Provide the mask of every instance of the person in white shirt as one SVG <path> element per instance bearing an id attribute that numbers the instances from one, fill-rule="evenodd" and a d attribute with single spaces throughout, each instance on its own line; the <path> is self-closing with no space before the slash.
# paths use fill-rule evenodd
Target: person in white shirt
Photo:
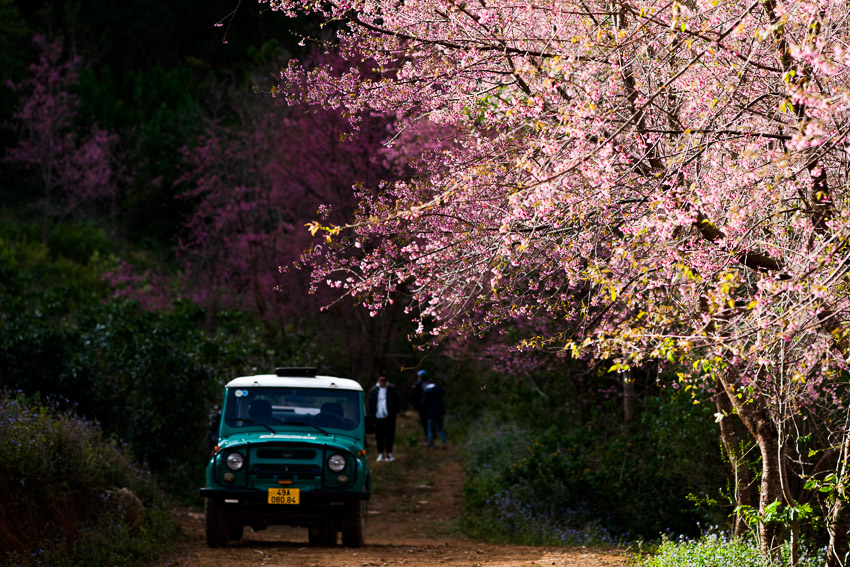
<path id="1" fill-rule="evenodd" d="M 386 375 L 380 374 L 376 384 L 370 391 L 367 398 L 367 413 L 376 417 L 376 427 L 377 461 L 394 461 L 393 451 L 396 423 L 396 417 L 401 408 L 400 397 L 395 386 L 389 383 Z"/>

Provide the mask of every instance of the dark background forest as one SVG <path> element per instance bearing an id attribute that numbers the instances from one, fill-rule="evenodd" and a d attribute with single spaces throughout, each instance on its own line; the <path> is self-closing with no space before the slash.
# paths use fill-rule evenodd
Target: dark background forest
<path id="1" fill-rule="evenodd" d="M 327 373 L 354 377 L 368 388 L 379 371 L 406 387 L 419 367 L 432 371 L 449 391 L 451 435 L 464 441 L 468 475 L 465 492 L 469 529 L 482 536 L 540 542 L 628 541 L 671 533 L 695 534 L 708 525 L 728 522 L 730 479 L 718 445 L 711 401 L 677 389 L 673 381 L 649 367 L 629 377 L 570 360 L 531 353 L 507 353 L 485 340 L 449 346 L 417 345 L 404 298 L 376 317 L 334 289 L 314 288 L 300 255 L 317 243 L 303 225 L 322 215 L 342 222 L 352 215 L 356 184 L 368 186 L 414 174 L 412 162 L 429 140 L 413 140 L 391 151 L 383 143 L 394 135 L 392 117 L 369 116 L 356 136 L 339 115 L 315 108 L 290 108 L 271 94 L 279 71 L 292 56 L 309 61 L 335 57 L 316 48 L 315 39 L 331 32 L 308 19 L 290 19 L 253 2 L 218 0 L 203 2 L 0 0 L 0 351 L 0 389 L 95 423 L 149 469 L 172 498 L 195 505 L 207 448 L 203 445 L 207 416 L 229 378 L 270 371 L 277 365 L 314 365 Z"/>

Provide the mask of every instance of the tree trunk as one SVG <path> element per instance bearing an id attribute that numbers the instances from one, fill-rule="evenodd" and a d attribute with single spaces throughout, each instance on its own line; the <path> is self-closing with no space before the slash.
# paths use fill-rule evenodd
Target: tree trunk
<path id="1" fill-rule="evenodd" d="M 846 567 L 845 559 L 850 549 L 848 545 L 848 537 L 850 530 L 850 510 L 846 500 L 848 472 L 848 464 L 850 464 L 850 432 L 844 431 L 844 441 L 840 459 L 836 471 L 839 476 L 838 486 L 836 492 L 836 499 L 827 521 L 827 527 L 829 535 L 829 541 L 827 553 L 826 567 Z"/>
<path id="2" fill-rule="evenodd" d="M 760 489 L 760 515 L 764 517 L 768 506 L 781 499 L 782 495 L 780 474 L 779 441 L 776 430 L 772 423 L 766 418 L 759 418 L 754 424 L 755 434 L 762 456 L 762 477 Z M 778 540 L 780 524 L 764 521 L 760 535 L 760 553 L 768 558 L 773 555 L 780 543 Z"/>
<path id="3" fill-rule="evenodd" d="M 735 487 L 736 507 L 746 506 L 753 507 L 753 498 L 752 487 L 754 480 L 752 472 L 744 463 L 744 456 L 743 443 L 736 424 L 740 424 L 740 420 L 734 416 L 734 408 L 726 391 L 718 380 L 715 399 L 716 406 L 722 417 L 719 422 L 722 443 L 731 464 L 734 476 Z M 736 512 L 733 535 L 737 538 L 747 534 L 748 526 L 742 514 Z"/>
<path id="4" fill-rule="evenodd" d="M 842 500 L 836 500 L 833 511 L 828 520 L 829 543 L 827 550 L 827 554 L 826 567 L 846 567 L 845 558 L 850 550 L 848 546 L 848 532 L 850 532 L 850 513 L 846 501 Z"/>
<path id="5" fill-rule="evenodd" d="M 769 506 L 777 501 L 782 501 L 781 478 L 780 442 L 777 429 L 770 419 L 764 399 L 758 396 L 745 399 L 738 398 L 734 391 L 735 383 L 727 377 L 721 377 L 720 381 L 730 400 L 745 426 L 755 439 L 759 447 L 762 458 L 762 475 L 759 498 L 759 513 L 763 519 Z M 759 552 L 766 557 L 773 556 L 779 545 L 780 523 L 764 521 L 759 532 Z"/>

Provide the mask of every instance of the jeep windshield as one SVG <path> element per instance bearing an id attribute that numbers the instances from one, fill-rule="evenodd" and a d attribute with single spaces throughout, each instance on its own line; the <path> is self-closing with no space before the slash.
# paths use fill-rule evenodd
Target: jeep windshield
<path id="1" fill-rule="evenodd" d="M 358 392 L 351 390 L 310 388 L 272 387 L 244 387 L 228 389 L 225 406 L 224 420 L 227 426 L 234 428 L 253 427 L 262 427 L 273 430 L 276 426 L 297 427 L 314 427 L 320 430 L 327 428 L 350 430 L 356 429 L 361 420 L 361 409 L 358 402 Z"/>

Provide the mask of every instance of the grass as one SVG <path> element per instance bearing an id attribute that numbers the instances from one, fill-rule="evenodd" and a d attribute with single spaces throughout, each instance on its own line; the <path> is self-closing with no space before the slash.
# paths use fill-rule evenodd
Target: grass
<path id="1" fill-rule="evenodd" d="M 617 543 L 600 523 L 599 518 L 591 510 L 565 505 L 563 500 L 581 489 L 580 496 L 589 491 L 587 487 L 567 484 L 567 480 L 580 477 L 582 473 L 571 470 L 570 462 L 544 454 L 536 437 L 528 430 L 514 424 L 482 424 L 463 447 L 467 475 L 464 487 L 465 530 L 468 535 L 492 541 L 525 545 L 580 546 L 611 546 Z"/>
<path id="2" fill-rule="evenodd" d="M 398 460 L 392 463 L 375 463 L 374 458 L 377 454 L 375 446 L 374 436 L 367 436 L 373 481 L 373 497 L 381 501 L 386 511 L 404 515 L 419 514 L 423 507 L 420 501 L 433 501 L 433 489 L 446 479 L 445 467 L 452 461 L 457 461 L 460 457 L 455 450 L 445 451 L 439 449 L 429 452 L 415 412 L 408 412 L 398 416 L 395 447 L 394 452 Z M 458 518 L 449 519 L 430 518 L 426 530 L 430 537 L 449 537 L 463 535 Z"/>
<path id="3" fill-rule="evenodd" d="M 772 559 L 759 556 L 758 547 L 752 539 L 744 538 L 732 539 L 716 534 L 707 534 L 695 540 L 683 539 L 676 541 L 664 539 L 653 553 L 646 555 L 637 554 L 635 564 L 639 567 L 784 567 L 790 566 L 790 551 L 787 546 L 782 548 L 779 557 Z M 819 567 L 825 564 L 823 550 L 806 549 L 802 551 L 800 561 L 797 567 Z"/>
<path id="4" fill-rule="evenodd" d="M 371 469 L 373 477 L 373 493 L 378 496 L 390 494 L 404 494 L 418 486 L 430 485 L 435 480 L 435 472 L 433 466 L 424 466 L 422 464 L 431 460 L 426 446 L 421 439 L 421 430 L 414 412 L 407 412 L 398 416 L 395 446 L 396 455 L 404 454 L 404 458 L 400 458 L 390 466 L 381 466 L 385 463 L 373 463 Z M 374 436 L 369 435 L 367 439 L 370 457 L 378 454 L 375 447 Z"/>

